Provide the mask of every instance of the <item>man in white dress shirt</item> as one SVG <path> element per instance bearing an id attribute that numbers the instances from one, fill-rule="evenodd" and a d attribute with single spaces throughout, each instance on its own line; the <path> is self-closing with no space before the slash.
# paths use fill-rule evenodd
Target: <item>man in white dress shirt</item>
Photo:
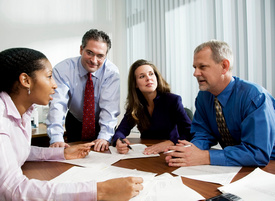
<path id="1" fill-rule="evenodd" d="M 117 123 L 117 117 L 120 113 L 120 81 L 118 68 L 111 61 L 106 58 L 107 54 L 111 47 L 111 42 L 109 36 L 102 31 L 91 29 L 84 34 L 80 48 L 80 52 L 81 56 L 67 59 L 56 65 L 53 70 L 53 76 L 58 86 L 51 102 L 47 119 L 47 132 L 50 139 L 50 147 L 65 147 L 69 146 L 64 140 L 63 136 L 64 132 L 63 124 L 65 118 L 65 125 L 67 138 L 67 142 L 81 141 L 84 95 L 86 82 L 88 77 L 87 73 L 91 73 L 94 87 L 95 110 L 96 136 L 91 141 L 95 142 L 94 150 L 99 151 L 103 151 L 108 149 L 111 139 L 114 134 L 114 130 Z"/>

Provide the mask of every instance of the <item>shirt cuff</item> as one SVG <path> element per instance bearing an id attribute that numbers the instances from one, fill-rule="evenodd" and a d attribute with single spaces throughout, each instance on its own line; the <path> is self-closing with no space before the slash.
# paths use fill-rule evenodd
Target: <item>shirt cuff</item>
<path id="1" fill-rule="evenodd" d="M 224 151 L 222 150 L 209 150 L 210 159 L 210 163 L 211 165 L 215 165 L 226 166 Z"/>

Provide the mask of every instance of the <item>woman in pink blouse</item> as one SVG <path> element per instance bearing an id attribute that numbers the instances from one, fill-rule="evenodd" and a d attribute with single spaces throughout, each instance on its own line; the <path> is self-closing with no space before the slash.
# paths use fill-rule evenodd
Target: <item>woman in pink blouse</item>
<path id="1" fill-rule="evenodd" d="M 52 77 L 52 66 L 44 54 L 35 50 L 24 48 L 13 48 L 0 52 L 0 69 L 2 77 L 0 80 L 0 185 L 0 200 L 82 200 L 128 200 L 139 193 L 142 188 L 142 178 L 134 177 L 122 178 L 114 179 L 96 183 L 95 181 L 63 184 L 54 184 L 47 181 L 42 181 L 34 179 L 28 179 L 22 172 L 21 167 L 25 161 L 44 160 L 56 160 L 82 158 L 88 154 L 93 143 L 89 143 L 73 146 L 66 148 L 45 148 L 30 146 L 31 138 L 31 113 L 34 107 L 33 104 L 47 105 L 52 98 L 56 84 Z"/>

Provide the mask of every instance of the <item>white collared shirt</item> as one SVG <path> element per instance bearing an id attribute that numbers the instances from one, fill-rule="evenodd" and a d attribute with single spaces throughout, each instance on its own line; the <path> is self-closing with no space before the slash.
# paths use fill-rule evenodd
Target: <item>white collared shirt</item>
<path id="1" fill-rule="evenodd" d="M 63 128 L 65 117 L 67 110 L 71 112 L 75 118 L 77 118 L 82 123 L 84 94 L 87 77 L 87 72 L 81 64 L 81 56 L 79 57 L 69 58 L 56 65 L 53 70 L 53 76 L 58 87 L 55 91 L 56 92 L 53 96 L 53 99 L 50 103 L 50 108 L 46 122 L 47 126 L 47 133 L 51 139 L 50 144 L 57 142 L 64 142 L 63 136 L 64 132 L 64 128 Z M 98 138 L 106 140 L 110 142 L 114 134 L 114 130 L 117 123 L 117 117 L 120 113 L 120 81 L 118 68 L 110 61 L 106 59 L 103 65 L 97 71 L 93 73 L 93 77 L 95 104 L 95 120 L 99 123 L 100 129 L 98 136 Z"/>

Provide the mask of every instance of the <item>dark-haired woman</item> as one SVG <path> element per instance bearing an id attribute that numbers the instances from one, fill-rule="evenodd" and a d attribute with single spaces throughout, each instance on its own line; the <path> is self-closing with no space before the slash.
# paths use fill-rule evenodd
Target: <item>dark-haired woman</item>
<path id="1" fill-rule="evenodd" d="M 190 140 L 191 138 L 190 130 L 191 122 L 182 104 L 182 100 L 180 96 L 170 93 L 170 88 L 167 82 L 163 78 L 155 65 L 148 61 L 144 60 L 137 60 L 130 68 L 128 79 L 128 93 L 126 105 L 126 112 L 120 124 L 117 129 L 113 138 L 113 143 L 116 147 L 119 153 L 125 154 L 130 150 L 127 146 L 131 142 L 126 138 L 130 133 L 132 128 L 136 125 L 141 134 L 141 138 L 154 139 L 159 139 L 164 141 L 146 148 L 143 154 L 156 154 L 164 151 L 166 147 L 176 144 L 179 139 L 183 139 Z M 122 143 L 119 139 L 120 138 L 124 139 L 126 143 Z"/>
<path id="2" fill-rule="evenodd" d="M 2 77 L 0 80 L 0 181 L 0 200 L 83 200 L 128 200 L 139 193 L 142 188 L 142 178 L 131 177 L 115 179 L 96 183 L 95 181 L 63 184 L 54 184 L 47 181 L 42 181 L 34 179 L 29 179 L 23 175 L 21 168 L 25 161 L 32 160 L 59 160 L 79 158 L 83 158 L 88 154 L 93 143 L 89 143 L 73 146 L 66 148 L 45 148 L 30 146 L 31 138 L 32 134 L 31 129 L 31 113 L 35 104 L 47 105 L 52 98 L 51 96 L 57 86 L 52 77 L 52 67 L 45 55 L 35 50 L 24 48 L 13 48 L 0 52 L 0 70 Z M 121 192 L 122 186 L 125 190 Z"/>

